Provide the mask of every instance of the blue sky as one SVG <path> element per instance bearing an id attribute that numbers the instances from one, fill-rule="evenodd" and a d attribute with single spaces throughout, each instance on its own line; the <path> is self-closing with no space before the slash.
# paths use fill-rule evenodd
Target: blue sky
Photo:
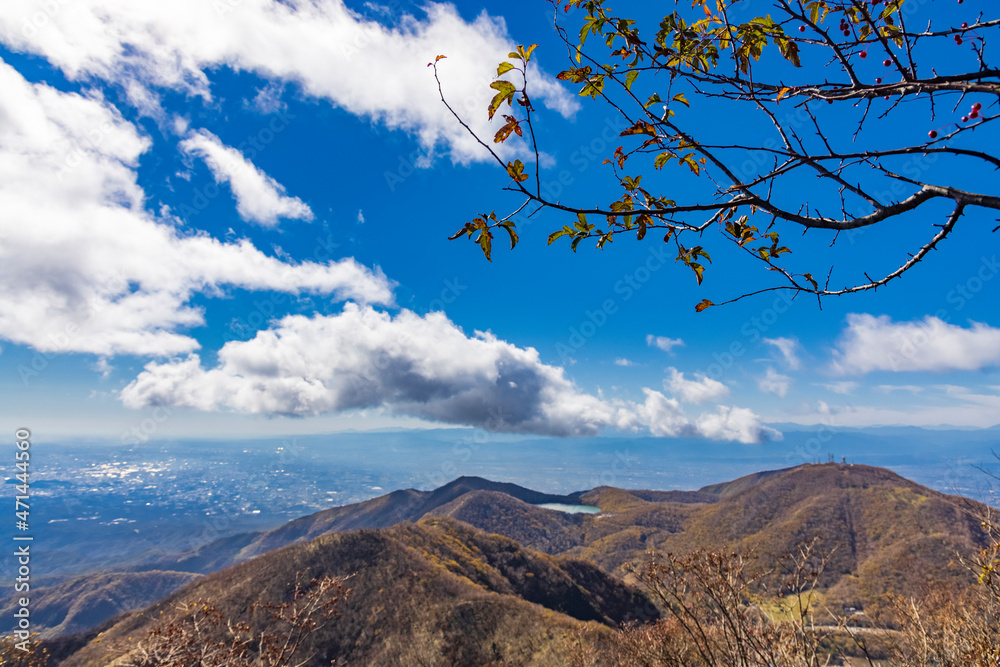
<path id="1" fill-rule="evenodd" d="M 545 2 L 437 4 L 264 0 L 154 3 L 114 0 L 79 2 L 7 0 L 0 11 L 0 399 L 8 430 L 26 426 L 43 435 L 103 437 L 128 442 L 137 438 L 317 433 L 348 429 L 453 425 L 553 436 L 634 433 L 752 442 L 780 437 L 780 423 L 986 427 L 1000 423 L 1000 286 L 994 213 L 971 209 L 931 259 L 879 291 L 817 302 L 773 293 L 695 314 L 693 305 L 705 297 L 718 302 L 774 283 L 766 272 L 710 233 L 704 240 L 715 260 L 701 286 L 652 233 L 643 243 L 623 237 L 603 251 L 545 240 L 568 220 L 551 213 L 517 218 L 522 243 L 512 252 L 498 244 L 490 264 L 467 240 L 446 240 L 473 214 L 516 209 L 519 201 L 502 191 L 506 179 L 442 107 L 427 63 L 439 54 L 444 92 L 475 128 L 491 134 L 484 111 L 495 66 L 516 43 L 536 43 L 538 126 L 548 193 L 566 201 L 597 205 L 618 196 L 604 160 L 621 141 L 615 116 L 553 78 L 567 63 Z M 831 235 L 782 228 L 794 266 L 846 285 L 894 269 L 932 235 L 947 209 L 933 208 L 831 243 Z M 962 112 L 911 103 L 886 120 L 871 120 L 858 141 L 910 145 Z M 697 105 L 679 117 L 693 132 L 756 140 L 766 129 L 725 104 Z M 977 192 L 996 192 L 996 173 L 954 162 L 916 166 L 932 180 Z M 961 8 L 916 6 L 942 23 L 970 20 L 993 4 L 969 0 Z M 703 186 L 678 172 L 649 173 L 645 184 L 692 196 Z M 839 141 L 849 144 L 849 115 L 838 108 L 819 112 Z M 938 70 L 970 67 L 970 51 L 936 55 Z M 998 145 L 991 125 L 961 139 L 973 146 Z M 811 180 L 792 180 L 782 197 L 813 196 Z M 880 76 L 880 63 L 869 62 L 863 76 Z"/>

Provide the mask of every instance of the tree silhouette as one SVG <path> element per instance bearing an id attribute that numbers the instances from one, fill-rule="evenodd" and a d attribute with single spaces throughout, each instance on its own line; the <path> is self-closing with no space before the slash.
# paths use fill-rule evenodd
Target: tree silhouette
<path id="1" fill-rule="evenodd" d="M 474 239 L 489 260 L 496 229 L 507 231 L 512 248 L 519 242 L 514 219 L 521 211 L 547 209 L 568 214 L 571 222 L 548 235 L 548 243 L 567 236 L 574 252 L 581 241 L 592 240 L 601 249 L 626 232 L 641 240 L 654 230 L 677 249 L 677 260 L 692 270 L 699 285 L 711 260 L 704 236 L 712 230 L 772 271 L 777 282 L 721 303 L 780 288 L 823 297 L 876 289 L 908 272 L 952 232 L 969 208 L 1000 209 L 1000 195 L 962 189 L 963 174 L 1000 168 L 999 139 L 989 124 L 997 119 L 1000 71 L 988 63 L 986 44 L 1000 22 L 974 13 L 956 24 L 948 19 L 965 8 L 901 0 L 778 0 L 761 16 L 762 3 L 745 0 L 696 0 L 691 4 L 677 2 L 652 30 L 641 30 L 637 19 L 616 15 L 604 0 L 574 0 L 561 9 L 585 11 L 578 37 L 571 38 L 555 0 L 555 28 L 567 48 L 570 66 L 557 77 L 578 86 L 580 95 L 602 104 L 622 122 L 621 143 L 605 160 L 611 184 L 621 195 L 603 206 L 559 201 L 543 188 L 529 63 L 535 46 L 519 47 L 498 68 L 488 117 L 500 114 L 505 122 L 490 142 L 476 135 L 447 102 L 438 69 L 441 55 L 432 64 L 443 103 L 503 168 L 510 180 L 505 189 L 522 197 L 511 215 L 483 214 L 466 223 L 455 236 Z M 832 268 L 809 271 L 789 265 L 788 231 L 826 230 L 831 247 L 840 235 L 905 217 L 932 225 L 920 247 L 886 249 L 898 256 L 899 267 L 873 276 L 863 270 L 846 284 L 831 286 Z M 698 121 L 707 112 L 736 121 L 722 128 Z M 514 150 L 502 144 L 520 136 L 529 146 Z M 915 29 L 911 24 L 928 12 L 931 19 Z M 696 306 L 699 311 L 716 304 L 706 298 Z"/>

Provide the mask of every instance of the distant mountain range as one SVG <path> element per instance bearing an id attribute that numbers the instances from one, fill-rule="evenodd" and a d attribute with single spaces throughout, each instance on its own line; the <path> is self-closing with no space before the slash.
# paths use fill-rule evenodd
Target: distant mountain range
<path id="1" fill-rule="evenodd" d="M 816 538 L 828 561 L 820 581 L 825 604 L 834 608 L 876 609 L 886 592 L 912 594 L 935 582 L 959 589 L 969 578 L 953 557 L 986 543 L 974 513 L 983 507 L 970 500 L 936 492 L 882 468 L 844 464 L 820 464 L 763 472 L 692 491 L 625 490 L 606 486 L 566 495 L 554 495 L 475 477 L 462 477 L 432 491 L 401 490 L 367 501 L 317 512 L 271 530 L 227 537 L 183 553 L 152 559 L 126 573 L 89 575 L 37 593 L 36 617 L 55 633 L 73 632 L 125 611 L 146 606 L 177 590 L 144 613 L 126 616 L 63 663 L 69 665 L 105 665 L 115 641 L 147 632 L 177 601 L 209 598 L 225 609 L 240 610 L 256 594 L 280 598 L 294 573 L 349 575 L 352 592 L 338 622 L 315 637 L 317 654 L 344 664 L 447 664 L 442 656 L 463 656 L 457 664 L 563 664 L 564 647 L 582 632 L 600 633 L 627 620 L 647 620 L 657 615 L 647 598 L 621 581 L 624 564 L 644 560 L 648 549 L 677 553 L 700 549 L 750 549 L 766 564 Z M 599 507 L 598 514 L 571 514 L 539 507 L 541 503 L 582 504 Z M 403 645 L 421 651 L 423 662 L 407 662 Z"/>

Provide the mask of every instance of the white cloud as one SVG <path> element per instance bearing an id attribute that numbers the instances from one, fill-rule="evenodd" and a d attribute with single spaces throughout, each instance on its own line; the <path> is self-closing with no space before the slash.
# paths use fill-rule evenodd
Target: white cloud
<path id="1" fill-rule="evenodd" d="M 618 358 L 614 360 L 615 364 L 623 367 L 627 367 L 636 366 L 635 362 L 632 361 L 626 358 Z"/>
<path id="2" fill-rule="evenodd" d="M 961 387 L 962 391 L 950 391 L 932 395 L 925 392 L 923 403 L 915 403 L 915 398 L 907 398 L 903 407 L 872 405 L 838 405 L 828 406 L 821 403 L 816 411 L 786 416 L 781 420 L 804 424 L 832 424 L 839 427 L 867 427 L 890 426 L 936 427 L 947 426 L 982 428 L 1000 425 L 1000 395 L 977 393 Z"/>
<path id="3" fill-rule="evenodd" d="M 859 383 L 852 381 L 838 381 L 840 382 L 826 383 L 821 383 L 820 386 L 834 393 L 845 395 L 851 394 L 858 388 Z"/>
<path id="4" fill-rule="evenodd" d="M 861 374 L 876 371 L 927 371 L 976 370 L 1000 364 L 1000 330 L 981 323 L 974 323 L 968 328 L 947 323 L 935 317 L 928 316 L 921 321 L 895 323 L 887 316 L 876 317 L 866 314 L 851 314 L 834 355 L 833 370 L 845 374 Z"/>
<path id="5" fill-rule="evenodd" d="M 922 392 L 926 387 L 913 385 L 895 385 L 882 384 L 873 388 L 883 393 L 889 394 L 898 391 L 908 392 L 914 394 Z"/>
<path id="6" fill-rule="evenodd" d="M 210 72 L 219 67 L 250 71 L 276 84 L 295 83 L 308 96 L 325 99 L 353 114 L 413 134 L 428 152 L 443 144 L 458 163 L 486 158 L 484 151 L 443 107 L 428 63 L 441 53 L 448 57 L 439 63 L 444 91 L 453 106 L 482 137 L 493 136 L 484 110 L 494 92 L 489 87 L 497 67 L 514 45 L 503 21 L 483 13 L 467 23 L 452 4 L 427 4 L 425 17 L 401 16 L 392 28 L 348 10 L 341 0 L 244 0 L 237 5 L 201 0 L 173 0 L 169 2 L 137 2 L 133 0 L 81 0 L 55 4 L 41 27 L 32 21 L 41 7 L 33 0 L 5 0 L 0 5 L 0 40 L 15 50 L 42 55 L 75 81 L 94 76 L 141 90 L 146 84 L 211 98 Z M 535 84 L 536 100 L 568 116 L 579 107 L 573 94 L 535 67 L 528 75 Z M 151 103 L 136 92 L 130 95 L 146 107 Z M 536 56 L 557 59 L 557 53 Z"/>
<path id="7" fill-rule="evenodd" d="M 665 352 L 673 354 L 673 347 L 684 346 L 684 341 L 681 339 L 672 339 L 667 337 L 657 336 L 650 334 L 646 337 L 647 346 L 655 347 Z"/>
<path id="8" fill-rule="evenodd" d="M 131 407 L 160 404 L 192 407 L 203 410 L 230 409 L 241 413 L 306 416 L 356 409 L 384 407 L 395 413 L 436 421 L 483 426 L 505 431 L 568 435 L 592 434 L 615 420 L 616 409 L 594 397 L 578 392 L 560 369 L 540 363 L 535 349 L 521 349 L 484 333 L 469 338 L 439 311 L 422 317 L 405 310 L 396 316 L 348 303 L 340 315 L 312 317 L 287 316 L 274 329 L 260 332 L 250 341 L 227 343 L 220 352 L 216 368 L 204 370 L 197 355 L 163 364 L 153 363 L 121 393 L 125 404 Z"/>
<path id="9" fill-rule="evenodd" d="M 216 367 L 204 369 L 197 354 L 163 363 L 152 362 L 120 395 L 126 406 L 136 408 L 157 405 L 184 406 L 207 411 L 225 410 L 253 414 L 306 416 L 374 408 L 426 420 L 476 426 L 500 431 L 554 435 L 593 435 L 605 428 L 645 429 L 658 436 L 688 435 L 753 442 L 773 434 L 748 410 L 721 407 L 716 415 L 703 415 L 697 423 L 689 421 L 677 400 L 645 388 L 645 402 L 606 400 L 580 391 L 565 375 L 563 369 L 541 363 L 536 350 L 519 348 L 484 332 L 468 337 L 440 311 L 420 316 L 405 309 L 395 316 L 349 302 L 339 316 L 288 316 L 250 340 L 229 342 L 220 350 Z"/>
<path id="10" fill-rule="evenodd" d="M 773 346 L 781 355 L 781 359 L 787 368 L 791 370 L 798 370 L 801 366 L 801 362 L 798 356 L 797 351 L 800 346 L 796 338 L 763 338 L 763 342 Z"/>
<path id="11" fill-rule="evenodd" d="M 120 354 L 175 355 L 198 349 L 198 342 L 180 331 L 203 324 L 203 313 L 189 303 L 195 293 L 216 294 L 225 287 L 319 293 L 376 303 L 392 302 L 392 283 L 379 271 L 371 271 L 351 259 L 327 263 L 286 263 L 262 253 L 246 239 L 226 244 L 204 234 L 180 231 L 171 219 L 156 217 L 145 209 L 145 192 L 137 185 L 135 168 L 150 142 L 103 99 L 61 92 L 48 86 L 30 83 L 0 60 L 0 189 L 0 306 L 0 338 L 48 352 L 86 352 L 104 356 Z"/>
<path id="12" fill-rule="evenodd" d="M 765 376 L 758 380 L 758 386 L 761 391 L 770 393 L 782 398 L 786 396 L 793 382 L 791 377 L 778 373 L 774 368 L 768 367 Z"/>
<path id="13" fill-rule="evenodd" d="M 108 361 L 107 358 L 101 357 L 92 365 L 92 369 L 96 372 L 100 373 L 103 378 L 108 378 L 113 370 L 114 370 Z"/>
<path id="14" fill-rule="evenodd" d="M 632 413 L 637 424 L 645 426 L 653 436 L 662 437 L 692 436 L 699 434 L 684 413 L 677 399 L 667 397 L 661 393 L 647 388 L 643 390 L 647 398 L 642 404 L 638 404 Z M 626 417 L 622 425 L 628 425 L 628 418 Z"/>
<path id="15" fill-rule="evenodd" d="M 744 443 L 756 443 L 765 440 L 782 440 L 782 434 L 774 429 L 761 424 L 758 416 L 749 409 L 723 406 L 719 406 L 715 413 L 705 413 L 698 418 L 696 426 L 700 435 L 713 439 L 738 441 Z"/>
<path id="16" fill-rule="evenodd" d="M 271 83 L 258 90 L 253 100 L 246 104 L 247 107 L 253 109 L 262 114 L 272 114 L 284 110 L 287 106 L 282 99 L 284 91 L 284 83 Z"/>
<path id="17" fill-rule="evenodd" d="M 676 395 L 680 397 L 682 401 L 690 403 L 700 403 L 718 399 L 729 394 L 729 389 L 725 384 L 696 372 L 694 381 L 686 379 L 683 374 L 675 368 L 671 367 L 667 369 L 670 375 L 664 381 L 664 386 Z"/>
<path id="18" fill-rule="evenodd" d="M 361 224 L 365 224 L 365 220 L 362 209 L 358 210 L 357 218 L 357 222 Z"/>
<path id="19" fill-rule="evenodd" d="M 178 145 L 183 152 L 203 159 L 211 171 L 217 183 L 228 183 L 237 204 L 237 211 L 243 220 L 257 223 L 266 227 L 276 227 L 280 218 L 290 219 L 313 220 L 313 211 L 298 198 L 286 196 L 284 187 L 245 158 L 237 149 L 223 144 L 218 137 L 206 130 L 199 130 L 192 133 Z"/>

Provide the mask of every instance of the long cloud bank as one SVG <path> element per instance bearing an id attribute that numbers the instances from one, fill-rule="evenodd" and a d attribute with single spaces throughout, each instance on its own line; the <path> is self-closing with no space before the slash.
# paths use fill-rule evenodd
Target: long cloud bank
<path id="1" fill-rule="evenodd" d="M 252 414 L 306 416 L 376 407 L 432 421 L 482 427 L 498 431 L 563 436 L 596 434 L 606 427 L 647 431 L 658 436 L 696 436 L 750 443 L 781 436 L 774 430 L 762 425 L 756 415 L 745 409 L 721 406 L 692 420 L 686 416 L 679 400 L 647 388 L 644 402 L 606 400 L 581 392 L 558 367 L 543 364 L 534 348 L 520 348 L 481 331 L 470 337 L 439 312 L 421 316 L 406 310 L 394 316 L 371 307 L 348 303 L 341 314 L 325 316 L 287 316 L 249 341 L 228 342 L 219 352 L 217 366 L 206 370 L 197 354 L 163 363 L 153 362 L 120 394 L 125 405 L 135 408 L 159 405 L 190 407 L 206 411 L 227 410 Z"/>

